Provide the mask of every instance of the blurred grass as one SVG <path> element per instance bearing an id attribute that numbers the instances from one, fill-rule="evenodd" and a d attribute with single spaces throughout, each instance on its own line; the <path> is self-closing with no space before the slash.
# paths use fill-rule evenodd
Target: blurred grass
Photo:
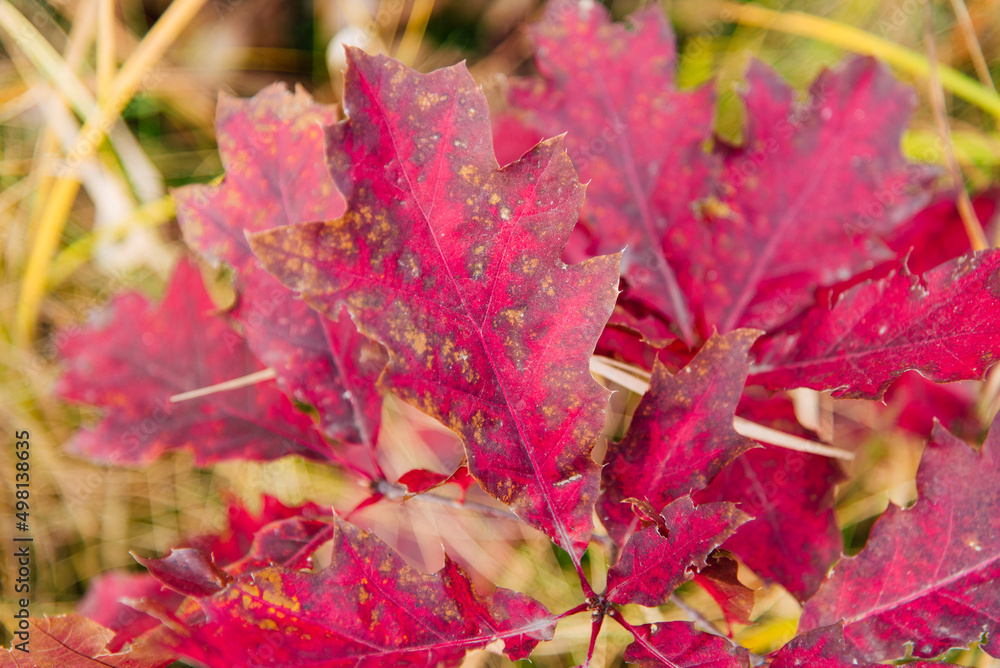
<path id="1" fill-rule="evenodd" d="M 173 259 L 184 253 L 167 188 L 221 176 L 213 129 L 214 104 L 219 89 L 246 96 L 277 79 L 301 83 L 321 101 L 335 103 L 341 95 L 342 42 L 385 50 L 426 71 L 466 58 L 494 106 L 501 105 L 504 76 L 532 72 L 530 45 L 520 25 L 541 13 L 536 0 L 345 0 L 275 3 L 264 0 L 0 0 L 0 274 L 0 425 L 6 434 L 28 428 L 32 443 L 32 533 L 36 542 L 33 614 L 69 612 L 94 574 L 136 566 L 127 552 L 161 553 L 181 538 L 222 526 L 220 490 L 229 489 L 252 505 L 269 492 L 288 502 L 350 503 L 360 490 L 344 489 L 335 474 L 297 460 L 223 464 L 210 471 L 194 469 L 187 454 L 171 455 L 142 470 L 101 468 L 65 455 L 62 447 L 91 412 L 66 406 L 51 396 L 59 372 L 55 333 L 82 321 L 124 288 L 159 292 Z M 873 37 L 889 45 L 899 76 L 915 85 L 921 101 L 903 145 L 908 156 L 945 166 L 922 62 L 927 62 L 923 3 L 912 0 L 778 0 L 741 4 L 677 0 L 665 4 L 679 32 L 679 82 L 687 87 L 713 81 L 720 95 L 717 130 L 737 142 L 741 135 L 742 111 L 737 91 L 749 55 L 763 59 L 799 89 L 851 51 L 869 52 Z M 943 0 L 931 4 L 932 32 L 943 73 L 952 145 L 967 187 L 976 190 L 996 185 L 1000 161 L 996 98 L 990 83 L 1000 61 L 1000 0 Z M 555 610 L 575 605 L 575 584 L 547 541 L 529 533 L 513 547 L 474 517 L 444 520 L 438 510 L 411 501 L 403 511 L 390 507 L 366 515 L 389 540 L 400 539 L 410 522 L 428 533 L 415 539 L 426 568 L 436 568 L 442 524 L 457 526 L 447 540 L 480 579 L 531 593 Z M 855 436 L 865 448 L 841 494 L 838 514 L 851 541 L 863 543 L 866 528 L 890 499 L 905 503 L 921 445 L 892 434 L 874 439 L 878 424 Z M 792 635 L 799 607 L 779 587 L 758 591 L 758 625 L 739 631 L 737 638 L 759 652 L 775 647 Z M 563 667 L 584 660 L 590 622 L 584 615 L 562 621 L 555 641 L 539 647 L 536 663 Z M 594 665 L 618 665 L 628 637 L 609 622 Z M 390 401 L 385 409 L 389 425 L 414 440 L 422 418 Z M 0 506 L 12 517 L 14 458 L 0 457 Z M 679 610 L 656 612 L 637 608 L 628 612 L 636 620 L 683 618 Z M 470 666 L 504 665 L 506 660 L 478 651 L 465 662 Z M 950 657 L 971 666 L 1000 665 L 979 652 Z M 619 18 L 645 3 L 633 0 L 608 3 Z M 0 545 L 11 545 L 13 522 L 0 523 Z M 607 566 L 596 554 L 587 563 L 598 581 Z M 14 614 L 9 597 L 0 600 L 0 622 Z M 3 550 L 3 572 L 12 573 L 10 550 Z M 818 18 L 831 23 L 803 37 Z M 501 537 L 520 536 L 520 529 L 505 527 Z"/>

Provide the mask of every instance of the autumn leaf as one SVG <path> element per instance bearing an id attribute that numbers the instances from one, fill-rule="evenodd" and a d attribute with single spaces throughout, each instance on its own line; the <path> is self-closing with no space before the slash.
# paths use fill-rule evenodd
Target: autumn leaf
<path id="1" fill-rule="evenodd" d="M 762 64 L 753 61 L 747 74 L 745 139 L 742 146 L 727 146 L 717 138 L 711 152 L 704 147 L 713 138 L 711 86 L 695 91 L 678 91 L 674 82 L 675 51 L 673 34 L 659 7 L 632 14 L 627 24 L 614 24 L 600 4 L 554 3 L 533 32 L 541 80 L 514 81 L 509 97 L 515 119 L 547 136 L 567 131 L 567 145 L 583 179 L 590 181 L 584 220 L 592 227 L 599 251 L 617 250 L 629 244 L 622 259 L 627 301 L 639 301 L 659 311 L 690 345 L 696 332 L 706 339 L 715 328 L 724 333 L 743 326 L 773 331 L 810 305 L 817 286 L 832 285 L 894 255 L 881 239 L 928 201 L 926 190 L 930 170 L 907 163 L 899 152 L 900 138 L 915 100 L 914 92 L 895 81 L 885 67 L 870 59 L 855 59 L 815 80 L 806 104 L 797 104 L 795 91 Z"/>
<path id="2" fill-rule="evenodd" d="M 663 605 L 676 588 L 693 577 L 697 569 L 706 568 L 708 555 L 750 517 L 729 503 L 709 503 L 695 507 L 689 497 L 681 497 L 663 509 L 661 517 L 653 518 L 657 523 L 633 534 L 624 547 L 618 561 L 608 572 L 606 599 L 615 604 L 634 603 L 650 607 Z"/>
<path id="3" fill-rule="evenodd" d="M 31 618 L 26 632 L 30 640 L 27 653 L 14 649 L 0 649 L 0 668 L 51 668 L 57 666 L 76 668 L 162 668 L 174 662 L 174 657 L 160 650 L 144 644 L 133 646 L 114 652 L 106 650 L 106 645 L 115 636 L 114 632 L 79 614 L 70 614 L 39 619 Z M 15 635 L 12 645 L 20 642 Z"/>
<path id="4" fill-rule="evenodd" d="M 56 390 L 67 400 L 101 407 L 105 414 L 95 428 L 78 432 L 68 448 L 93 460 L 123 465 L 148 463 L 167 450 L 189 449 L 199 467 L 228 458 L 259 460 L 298 455 L 327 461 L 335 453 L 317 432 L 308 416 L 298 412 L 272 381 L 171 404 L 170 396 L 248 375 L 262 369 L 240 337 L 217 315 L 196 268 L 183 261 L 175 271 L 162 302 L 154 307 L 138 292 L 118 295 L 96 323 L 67 337 L 60 351 L 68 367 Z"/>
<path id="5" fill-rule="evenodd" d="M 747 74 L 745 142 L 741 148 L 723 148 L 725 163 L 719 198 L 701 202 L 699 224 L 709 230 L 708 262 L 683 273 L 705 272 L 699 288 L 704 295 L 705 321 L 725 332 L 737 327 L 753 327 L 773 331 L 812 304 L 815 287 L 836 284 L 878 262 L 895 256 L 882 240 L 928 201 L 928 169 L 906 162 L 900 151 L 901 138 L 916 99 L 914 92 L 894 79 L 887 67 L 870 58 L 853 58 L 831 71 L 823 71 L 813 83 L 804 106 L 796 103 L 796 92 L 768 67 L 753 61 Z M 695 253 L 681 256 L 699 262 Z"/>
<path id="6" fill-rule="evenodd" d="M 463 437 L 470 471 L 488 493 L 510 506 L 524 521 L 546 533 L 578 560 L 592 534 L 592 510 L 598 487 L 598 468 L 589 453 L 602 429 L 607 392 L 589 376 L 589 357 L 616 297 L 618 257 L 606 256 L 568 267 L 559 260 L 559 252 L 577 218 L 584 192 L 558 139 L 545 142 L 501 171 L 492 152 L 487 105 L 481 91 L 461 65 L 421 75 L 390 59 L 349 48 L 345 98 L 351 117 L 328 131 L 328 163 L 338 187 L 348 200 L 346 215 L 335 221 L 294 225 L 251 235 L 251 245 L 266 268 L 325 315 L 336 314 L 344 303 L 361 332 L 385 345 L 391 356 L 381 382 L 405 400 L 438 419 Z"/>
<path id="7" fill-rule="evenodd" d="M 689 203 L 709 195 L 712 160 L 703 150 L 704 141 L 713 134 L 714 102 L 711 86 L 692 93 L 677 91 L 674 81 L 676 52 L 672 30 L 658 6 L 632 14 L 627 23 L 615 24 L 600 3 L 551 3 L 545 17 L 531 29 L 541 80 L 514 80 L 509 98 L 522 123 L 548 137 L 566 132 L 566 147 L 583 180 L 589 181 L 584 219 L 596 230 L 597 252 L 611 252 L 629 246 L 623 257 L 623 274 L 629 282 L 630 296 L 648 301 L 677 325 L 682 338 L 691 343 L 693 328 L 690 296 L 683 293 L 672 263 L 674 250 L 664 242 L 676 220 L 686 216 Z"/>
<path id="8" fill-rule="evenodd" d="M 791 640 L 775 654 L 769 668 L 877 668 L 884 664 L 872 663 L 861 660 L 854 655 L 853 650 L 844 640 L 843 626 L 838 623 L 804 633 Z M 933 662 L 918 661 L 904 664 L 914 668 L 929 668 L 933 666 L 952 665 Z"/>
<path id="9" fill-rule="evenodd" d="M 865 547 L 857 556 L 842 559 L 816 595 L 805 606 L 799 630 L 806 631 L 844 620 L 845 639 L 856 655 L 872 662 L 906 656 L 906 643 L 913 643 L 912 656 L 923 658 L 934 657 L 953 647 L 963 647 L 987 634 L 982 649 L 997 656 L 1000 612 L 1000 494 L 994 484 L 976 484 L 972 481 L 995 481 L 1000 474 L 1000 430 L 996 421 L 979 452 L 936 425 L 917 472 L 918 501 L 905 511 L 891 505 L 875 524 Z"/>
<path id="10" fill-rule="evenodd" d="M 714 335 L 692 361 L 674 376 L 657 360 L 649 388 L 637 407 L 627 434 L 621 442 L 609 444 L 602 479 L 603 492 L 598 502 L 599 515 L 612 538 L 621 546 L 635 526 L 635 515 L 625 500 L 631 497 L 649 501 L 657 511 L 675 499 L 703 488 L 732 460 L 754 445 L 754 441 L 735 433 L 733 419 L 749 366 L 747 352 L 760 332 L 739 330 L 724 336 Z"/>
<path id="11" fill-rule="evenodd" d="M 752 517 L 723 546 L 735 553 L 755 572 L 769 582 L 778 582 L 802 602 L 814 595 L 830 567 L 842 553 L 843 541 L 834 512 L 834 487 L 844 476 L 835 462 L 827 457 L 767 446 L 747 451 L 724 468 L 706 488 L 694 495 L 695 502 L 730 501 Z M 802 437 L 808 437 L 809 433 L 798 425 L 790 401 L 780 396 L 770 400 L 750 399 L 745 395 L 739 411 L 741 417 Z"/>
<path id="12" fill-rule="evenodd" d="M 635 635 L 635 640 L 627 648 L 624 657 L 625 661 L 640 668 L 662 668 L 666 666 L 674 668 L 750 668 L 749 651 L 721 637 L 697 631 L 690 624 L 683 622 L 661 622 L 631 628 Z"/>
<path id="13" fill-rule="evenodd" d="M 237 580 L 209 596 L 197 599 L 201 622 L 188 624 L 183 633 L 164 632 L 162 639 L 182 655 L 214 668 L 228 668 L 265 660 L 271 665 L 320 667 L 405 665 L 430 667 L 454 662 L 468 651 L 488 645 L 500 647 L 513 661 L 527 656 L 538 642 L 550 639 L 556 622 L 543 606 L 525 595 L 501 588 L 486 596 L 477 593 L 462 568 L 447 558 L 443 570 L 430 576 L 407 565 L 390 547 L 368 533 L 338 519 L 332 564 L 318 573 L 274 567 Z"/>
<path id="14" fill-rule="evenodd" d="M 76 607 L 76 613 L 93 621 L 110 631 L 114 637 L 106 643 L 106 649 L 112 653 L 120 651 L 124 646 L 145 632 L 159 625 L 160 621 L 126 604 L 123 600 L 154 600 L 166 609 L 173 610 L 183 601 L 183 597 L 172 591 L 163 588 L 160 582 L 147 573 L 128 573 L 113 571 L 97 575 L 89 582 L 86 594 Z"/>
<path id="15" fill-rule="evenodd" d="M 333 219 L 343 214 L 345 204 L 326 169 L 323 151 L 323 126 L 338 120 L 335 108 L 317 104 L 300 87 L 292 94 L 281 84 L 273 84 L 248 101 L 220 95 L 216 118 L 216 131 L 226 176 L 219 186 L 192 185 L 174 191 L 178 220 L 188 245 L 213 262 L 224 262 L 236 271 L 239 297 L 231 313 L 255 355 L 268 367 L 275 370 L 280 388 L 293 398 L 316 408 L 323 431 L 334 439 L 375 449 L 382 405 L 374 383 L 386 361 L 380 347 L 358 333 L 347 314 L 333 314 L 331 321 L 323 318 L 260 268 L 244 234 L 291 223 Z"/>
<path id="16" fill-rule="evenodd" d="M 707 557 L 707 565 L 699 570 L 692 579 L 711 596 L 722 612 L 727 625 L 729 638 L 733 638 L 733 624 L 751 624 L 750 616 L 754 605 L 754 591 L 738 580 L 738 562 L 733 558 L 720 551 L 715 551 Z"/>
<path id="17" fill-rule="evenodd" d="M 843 293 L 835 304 L 813 308 L 799 329 L 765 343 L 748 382 L 774 389 L 801 387 L 833 391 L 833 397 L 881 399 L 890 384 L 907 370 L 914 369 L 937 383 L 980 378 L 1000 356 L 1000 251 L 982 251 L 948 262 L 918 277 L 909 273 L 904 260 L 899 269 L 883 279 L 859 285 Z"/>

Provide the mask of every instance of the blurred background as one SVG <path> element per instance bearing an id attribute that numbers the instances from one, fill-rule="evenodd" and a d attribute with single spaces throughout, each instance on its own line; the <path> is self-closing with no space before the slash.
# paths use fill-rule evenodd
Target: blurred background
<path id="1" fill-rule="evenodd" d="M 238 462 L 199 471 L 186 454 L 171 454 L 141 471 L 95 466 L 64 454 L 61 446 L 92 413 L 54 400 L 51 389 L 60 371 L 56 351 L 59 333 L 85 321 L 121 289 L 135 288 L 157 297 L 175 260 L 185 252 L 174 218 L 170 187 L 216 179 L 223 174 L 212 126 L 219 91 L 248 97 L 275 80 L 300 84 L 321 102 L 338 103 L 342 92 L 343 44 L 385 52 L 424 72 L 465 60 L 495 109 L 502 108 L 506 78 L 534 72 L 525 24 L 539 17 L 543 4 L 534 0 L 0 0 L 0 416 L 5 454 L 0 460 L 0 507 L 12 517 L 13 431 L 29 429 L 32 443 L 32 530 L 36 552 L 33 615 L 70 612 L 96 574 L 118 569 L 139 570 L 128 551 L 160 555 L 182 538 L 225 527 L 224 492 L 256 508 L 263 492 L 287 502 L 345 503 L 358 495 L 321 468 L 290 459 L 265 464 Z M 899 77 L 915 86 L 921 99 L 903 146 L 911 158 L 945 166 L 953 154 L 969 191 L 980 192 L 996 184 L 1000 159 L 999 111 L 945 86 L 943 103 L 929 95 L 926 63 L 935 61 L 969 75 L 986 100 L 1000 67 L 1000 0 L 803 0 L 729 4 L 697 0 L 664 2 L 678 32 L 680 85 L 714 85 L 719 92 L 718 132 L 734 142 L 741 139 L 740 81 L 750 56 L 764 60 L 800 89 L 851 51 L 889 56 Z M 839 501 L 842 523 L 848 533 L 877 517 L 889 500 L 912 501 L 912 481 L 922 443 L 901 434 L 891 448 L 876 441 L 854 465 L 861 472 Z M 545 541 L 530 541 L 519 553 L 525 563 L 472 563 L 482 577 L 536 595 L 547 604 L 572 595 L 573 580 Z M 779 590 L 758 594 L 760 625 L 741 630 L 740 641 L 764 651 L 794 633 L 797 604 Z M 590 623 L 562 623 L 557 639 L 535 653 L 555 665 L 573 665 L 584 657 Z M 437 429 L 390 400 L 385 411 L 396 428 L 419 440 Z M 0 621 L 11 620 L 11 550 L 2 549 L 3 591 Z M 627 640 L 611 628 L 600 659 L 614 666 Z M 605 2 L 619 18 L 648 3 L 633 0 Z M 953 656 L 967 665 L 999 665 L 980 653 Z M 505 665 L 500 658 L 476 652 L 467 665 Z M 0 522 L 0 546 L 12 545 L 13 521 Z M 873 438 L 877 425 L 871 423 L 858 439 Z M 857 417 L 859 424 L 886 417 Z"/>

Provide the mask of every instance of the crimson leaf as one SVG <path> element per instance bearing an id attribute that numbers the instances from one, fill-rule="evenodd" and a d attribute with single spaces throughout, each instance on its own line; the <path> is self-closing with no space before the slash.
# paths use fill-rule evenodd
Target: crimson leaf
<path id="1" fill-rule="evenodd" d="M 616 542 L 623 544 L 635 525 L 635 516 L 625 500 L 629 498 L 648 500 L 656 512 L 675 499 L 705 487 L 729 462 L 755 444 L 734 431 L 733 420 L 748 368 L 747 352 L 760 332 L 740 330 L 724 336 L 714 335 L 691 362 L 675 375 L 670 375 L 663 364 L 657 359 L 649 388 L 636 410 L 627 434 L 621 442 L 609 444 L 602 480 L 603 492 L 598 504 L 601 519 Z"/>
<path id="2" fill-rule="evenodd" d="M 982 251 L 946 263 L 918 277 L 911 274 L 904 263 L 885 279 L 859 285 L 845 292 L 834 305 L 814 307 L 798 330 L 768 342 L 752 371 L 749 381 L 772 389 L 802 387 L 834 391 L 834 397 L 881 399 L 890 383 L 911 368 L 938 382 L 981 378 L 987 368 L 1000 358 L 1000 251 Z"/>
<path id="3" fill-rule="evenodd" d="M 918 501 L 911 509 L 901 510 L 892 505 L 874 525 L 866 547 L 856 556 L 840 560 L 831 576 L 805 608 L 800 626 L 805 631 L 843 620 L 845 636 L 857 655 L 872 660 L 903 657 L 906 643 L 912 642 L 914 657 L 934 657 L 952 647 L 967 645 L 987 632 L 988 638 L 982 648 L 995 656 L 1000 648 L 1000 495 L 995 484 L 976 485 L 969 481 L 995 481 L 1000 474 L 1000 429 L 996 420 L 983 446 L 978 452 L 936 424 L 917 474 Z"/>
<path id="4" fill-rule="evenodd" d="M 511 659 L 525 658 L 539 641 L 551 639 L 556 621 L 541 604 L 522 594 L 499 588 L 487 596 L 478 595 L 462 568 L 447 558 L 443 570 L 428 576 L 407 565 L 390 547 L 366 532 L 338 519 L 332 564 L 316 574 L 275 567 L 238 579 L 212 595 L 196 599 L 202 615 L 197 623 L 188 622 L 182 634 L 164 630 L 163 640 L 180 654 L 215 668 L 227 668 L 259 661 L 289 667 L 331 668 L 345 666 L 369 667 L 390 665 L 433 666 L 455 662 L 469 650 L 500 642 Z"/>
<path id="5" fill-rule="evenodd" d="M 261 370 L 243 340 L 218 316 L 195 267 L 183 261 L 175 271 L 162 302 L 154 307 L 139 293 L 126 293 L 115 298 L 98 323 L 67 338 L 60 351 L 69 366 L 56 391 L 71 401 L 100 406 L 106 413 L 95 429 L 78 432 L 69 448 L 94 460 L 123 464 L 139 464 L 153 460 L 164 450 L 189 448 L 199 466 L 230 458 L 258 460 L 297 455 L 326 460 L 335 455 L 305 414 L 299 413 L 271 381 L 176 403 L 168 401 L 172 395 L 217 384 Z"/>
<path id="6" fill-rule="evenodd" d="M 618 257 L 609 255 L 569 267 L 559 261 L 559 252 L 576 220 L 584 192 L 558 139 L 542 143 L 519 161 L 500 170 L 492 151 L 486 99 L 462 65 L 421 75 L 392 60 L 349 49 L 345 96 L 350 118 L 328 130 L 328 159 L 332 175 L 349 202 L 346 215 L 335 221 L 288 226 L 251 236 L 251 245 L 267 269 L 329 317 L 345 304 L 362 332 L 385 345 L 391 356 L 381 381 L 402 398 L 443 422 L 463 437 L 470 471 L 488 493 L 510 506 L 524 521 L 546 533 L 578 560 L 590 539 L 599 472 L 589 453 L 603 427 L 606 392 L 589 376 L 589 357 L 616 296 Z"/>
<path id="7" fill-rule="evenodd" d="M 335 109 L 314 103 L 301 88 L 291 94 L 282 84 L 274 84 L 247 101 L 220 95 L 216 119 L 216 131 L 227 176 L 219 186 L 194 185 L 176 190 L 177 214 L 187 244 L 214 262 L 224 261 L 237 271 L 240 295 L 232 314 L 246 336 L 251 350 L 270 368 L 275 370 L 280 387 L 297 400 L 313 405 L 319 413 L 321 427 L 332 439 L 374 447 L 377 437 L 381 406 L 374 383 L 385 361 L 378 345 L 361 336 L 345 314 L 334 314 L 333 322 L 323 318 L 259 268 L 244 234 L 291 223 L 335 218 L 343 213 L 344 203 L 325 167 L 323 152 L 323 125 L 336 121 Z"/>

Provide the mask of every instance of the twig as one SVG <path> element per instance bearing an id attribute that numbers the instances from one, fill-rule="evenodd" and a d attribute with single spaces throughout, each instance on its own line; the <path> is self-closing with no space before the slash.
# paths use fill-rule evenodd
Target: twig
<path id="1" fill-rule="evenodd" d="M 938 132 L 944 144 L 944 152 L 948 169 L 957 190 L 957 207 L 973 250 L 978 251 L 988 248 L 989 244 L 965 187 L 965 181 L 955 154 L 949 125 L 947 119 L 944 93 L 938 71 L 939 67 L 936 50 L 935 37 L 933 32 L 931 7 L 930 0 L 925 0 L 926 17 L 925 36 L 930 66 L 929 73 L 929 94 L 934 117 Z"/>
<path id="2" fill-rule="evenodd" d="M 769 445 L 849 461 L 854 459 L 854 453 L 845 450 L 828 446 L 764 426 L 739 417 L 734 417 L 733 425 L 737 433 Z M 645 393 L 649 386 L 649 382 L 631 375 L 620 368 L 621 364 L 614 366 L 608 363 L 606 358 L 592 355 L 590 365 L 591 372 L 641 395 Z"/>
<path id="3" fill-rule="evenodd" d="M 252 385 L 269 380 L 274 379 L 276 376 L 274 369 L 266 369 L 238 378 L 201 388 L 178 394 L 173 395 L 168 398 L 171 403 L 177 403 L 221 392 Z"/>

